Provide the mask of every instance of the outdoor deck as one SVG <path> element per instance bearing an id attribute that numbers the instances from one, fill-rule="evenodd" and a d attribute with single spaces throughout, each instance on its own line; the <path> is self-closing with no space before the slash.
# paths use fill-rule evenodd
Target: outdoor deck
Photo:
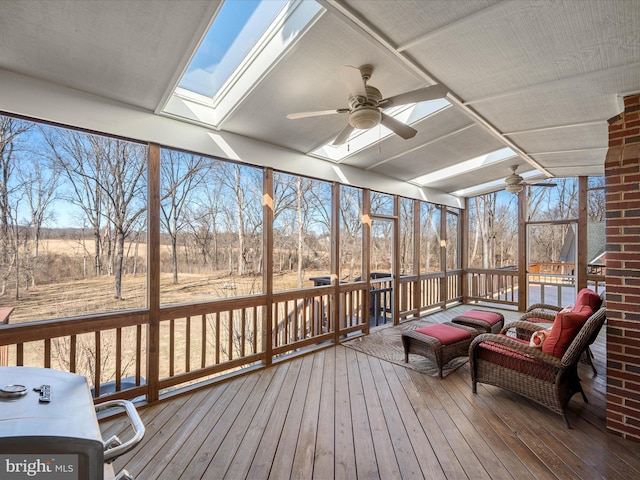
<path id="1" fill-rule="evenodd" d="M 590 404 L 584 404 L 578 394 L 571 401 L 568 415 L 572 428 L 567 430 L 561 417 L 520 397 L 490 386 L 479 385 L 478 396 L 471 393 L 468 363 L 442 380 L 339 346 L 326 349 L 160 403 L 139 409 L 147 430 L 146 438 L 133 452 L 116 460 L 116 470 L 124 466 L 139 479 L 256 479 L 315 478 L 406 479 L 410 478 L 563 479 L 619 479 L 640 478 L 640 446 L 605 432 L 605 355 L 603 330 L 593 349 L 599 375 L 594 377 L 589 366 L 580 365 L 580 374 Z M 104 437 L 123 428 L 120 418 L 101 422 Z M 456 314 L 456 308 L 433 315 L 435 321 L 446 321 Z M 517 313 L 504 311 L 507 321 L 517 318 Z"/>

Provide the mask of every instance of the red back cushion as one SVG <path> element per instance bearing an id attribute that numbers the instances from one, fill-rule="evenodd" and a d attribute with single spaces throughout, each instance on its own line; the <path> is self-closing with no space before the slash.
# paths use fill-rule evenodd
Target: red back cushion
<path id="1" fill-rule="evenodd" d="M 578 294 L 576 301 L 575 308 L 585 305 L 590 306 L 593 312 L 599 309 L 602 302 L 599 294 L 592 290 L 587 288 L 582 288 Z"/>
<path id="2" fill-rule="evenodd" d="M 570 344 L 573 340 L 582 326 L 593 313 L 593 309 L 588 305 L 576 306 L 571 312 L 557 313 L 549 334 L 542 345 L 542 352 L 561 358 Z"/>

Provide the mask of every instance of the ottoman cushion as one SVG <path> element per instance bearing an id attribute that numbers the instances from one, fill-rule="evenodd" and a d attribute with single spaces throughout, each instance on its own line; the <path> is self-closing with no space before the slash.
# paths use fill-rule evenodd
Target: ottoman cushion
<path id="1" fill-rule="evenodd" d="M 494 325 L 502 319 L 502 315 L 493 312 L 476 310 L 471 310 L 459 316 L 463 317 L 475 319 L 484 321 L 491 325 Z"/>
<path id="2" fill-rule="evenodd" d="M 443 366 L 453 359 L 459 357 L 468 356 L 468 349 L 472 340 L 478 333 L 476 329 L 468 326 L 454 324 L 450 322 L 447 323 L 430 325 L 413 330 L 402 332 L 402 338 L 405 354 L 405 362 L 409 363 L 409 354 L 413 354 L 420 355 L 435 362 L 438 368 L 438 375 L 442 379 L 443 371 Z"/>
<path id="3" fill-rule="evenodd" d="M 436 338 L 442 345 L 448 345 L 466 339 L 471 338 L 471 334 L 467 331 L 459 328 L 444 324 L 436 324 L 434 325 L 430 325 L 414 330 L 417 332 Z"/>
<path id="4" fill-rule="evenodd" d="M 470 310 L 461 314 L 451 320 L 452 323 L 474 327 L 480 332 L 493 333 L 500 333 L 500 332 L 504 325 L 504 316 L 500 313 L 482 310 Z"/>

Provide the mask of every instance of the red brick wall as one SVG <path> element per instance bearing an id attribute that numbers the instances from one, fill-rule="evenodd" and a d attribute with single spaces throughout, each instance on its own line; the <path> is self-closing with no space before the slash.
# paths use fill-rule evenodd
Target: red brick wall
<path id="1" fill-rule="evenodd" d="M 640 157 L 640 95 L 625 96 L 625 109 L 621 114 L 609 120 L 609 147 L 605 163 L 606 189 L 606 239 L 607 243 L 606 278 L 607 304 L 607 426 L 609 431 L 640 443 Z"/>

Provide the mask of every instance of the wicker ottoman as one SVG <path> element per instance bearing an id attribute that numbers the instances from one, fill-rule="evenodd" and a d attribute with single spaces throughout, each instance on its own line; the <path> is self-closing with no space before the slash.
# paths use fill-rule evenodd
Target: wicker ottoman
<path id="1" fill-rule="evenodd" d="M 420 355 L 433 361 L 437 364 L 439 372 L 439 378 L 442 378 L 442 370 L 443 366 L 453 359 L 462 356 L 467 356 L 468 352 L 469 346 L 474 337 L 478 335 L 478 331 L 474 328 L 454 324 L 450 322 L 440 324 L 430 325 L 410 331 L 402 333 L 402 339 L 405 355 L 405 362 L 408 363 L 408 356 L 410 353 Z"/>
<path id="2" fill-rule="evenodd" d="M 481 333 L 500 333 L 504 325 L 504 317 L 501 313 L 479 310 L 470 310 L 452 319 L 452 323 L 459 325 L 463 325 L 475 328 Z"/>

